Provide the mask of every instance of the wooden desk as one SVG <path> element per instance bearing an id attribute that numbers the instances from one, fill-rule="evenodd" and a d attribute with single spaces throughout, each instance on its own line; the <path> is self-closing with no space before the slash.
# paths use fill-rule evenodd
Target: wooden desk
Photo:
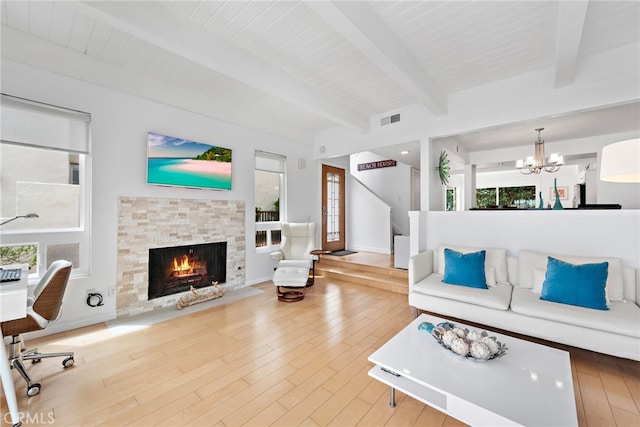
<path id="1" fill-rule="evenodd" d="M 26 265 L 12 265 L 2 266 L 2 268 L 22 268 L 22 273 L 20 281 L 8 282 L 0 283 L 0 321 L 6 321 L 26 317 L 28 274 L 28 266 Z M 0 346 L 0 375 L 5 396 L 11 417 L 13 426 L 21 426 L 15 389 L 7 352 L 4 340 Z"/>

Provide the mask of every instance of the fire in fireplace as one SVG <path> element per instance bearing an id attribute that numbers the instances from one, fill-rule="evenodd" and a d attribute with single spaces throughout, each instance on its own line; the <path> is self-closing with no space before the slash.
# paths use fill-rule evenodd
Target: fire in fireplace
<path id="1" fill-rule="evenodd" d="M 148 300 L 189 290 L 192 286 L 198 288 L 209 286 L 215 281 L 221 284 L 226 281 L 226 258 L 227 242 L 210 243 L 149 249 L 149 277 Z"/>

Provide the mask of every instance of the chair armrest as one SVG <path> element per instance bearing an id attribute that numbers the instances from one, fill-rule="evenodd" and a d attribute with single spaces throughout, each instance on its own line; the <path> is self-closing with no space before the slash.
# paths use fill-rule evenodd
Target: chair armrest
<path id="1" fill-rule="evenodd" d="M 281 251 L 278 251 L 270 253 L 270 257 L 272 260 L 279 261 L 283 259 L 284 257 L 282 252 Z"/>
<path id="2" fill-rule="evenodd" d="M 409 274 L 408 279 L 409 283 L 409 287 L 425 278 L 433 273 L 433 251 L 427 250 L 411 257 L 409 260 Z"/>

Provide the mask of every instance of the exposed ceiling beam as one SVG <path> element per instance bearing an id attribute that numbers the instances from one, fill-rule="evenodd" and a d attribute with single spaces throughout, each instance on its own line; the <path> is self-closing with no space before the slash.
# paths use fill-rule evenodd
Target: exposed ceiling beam
<path id="1" fill-rule="evenodd" d="M 340 103 L 334 99 L 319 92 L 278 68 L 182 17 L 160 4 L 153 2 L 101 2 L 87 1 L 78 4 L 78 11 L 121 30 L 172 53 L 186 58 L 210 69 L 229 77 L 330 120 L 337 124 L 361 131 L 369 131 L 369 120 L 367 116 Z"/>
<path id="2" fill-rule="evenodd" d="M 51 71 L 56 73 L 103 86 L 209 117 L 308 145 L 313 144 L 313 135 L 302 130 L 284 120 L 279 121 L 262 115 L 233 98 L 215 99 L 199 93 L 185 91 L 168 83 L 146 78 L 117 65 L 109 63 L 47 41 L 35 36 L 2 25 L 2 57 Z"/>
<path id="3" fill-rule="evenodd" d="M 556 40 L 555 79 L 555 88 L 559 88 L 571 85 L 574 79 L 578 54 L 588 5 L 588 0 L 582 1 L 564 1 L 558 2 L 558 18 Z"/>
<path id="4" fill-rule="evenodd" d="M 358 2 L 354 1 L 344 2 L 312 1 L 307 4 L 347 39 L 352 44 L 410 95 L 425 106 L 433 113 L 437 115 L 445 114 L 447 110 L 447 94 L 418 62 L 398 38 L 386 25 L 375 11 L 365 2 Z"/>

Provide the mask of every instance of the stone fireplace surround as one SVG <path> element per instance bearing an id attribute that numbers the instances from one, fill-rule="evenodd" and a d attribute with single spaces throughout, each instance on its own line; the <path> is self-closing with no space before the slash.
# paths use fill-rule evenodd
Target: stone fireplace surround
<path id="1" fill-rule="evenodd" d="M 245 285 L 245 203 L 241 201 L 132 197 L 120 197 L 118 201 L 118 229 L 117 292 L 116 305 L 118 318 L 135 315 L 163 307 L 174 305 L 181 294 L 175 294 L 147 301 L 148 275 L 148 249 L 152 248 L 224 241 L 227 241 L 227 283 L 221 284 L 225 290 L 238 289 Z"/>

